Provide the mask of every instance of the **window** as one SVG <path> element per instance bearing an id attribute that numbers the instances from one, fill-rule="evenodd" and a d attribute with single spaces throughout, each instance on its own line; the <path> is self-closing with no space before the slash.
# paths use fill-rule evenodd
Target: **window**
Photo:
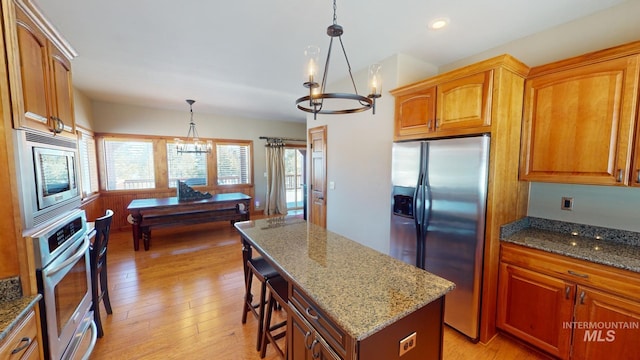
<path id="1" fill-rule="evenodd" d="M 173 188 L 177 187 L 177 180 L 185 181 L 186 184 L 190 186 L 207 186 L 207 154 L 186 153 L 178 154 L 175 143 L 167 143 L 167 157 L 168 175 L 169 187 Z"/>
<path id="2" fill-rule="evenodd" d="M 78 147 L 80 166 L 80 180 L 82 192 L 82 197 L 85 198 L 99 191 L 97 163 L 95 141 L 93 135 L 89 132 L 83 129 L 78 128 Z"/>
<path id="3" fill-rule="evenodd" d="M 110 139 L 104 139 L 106 181 L 106 190 L 146 189 L 155 187 L 154 160 L 153 141 L 136 140 Z"/>
<path id="4" fill-rule="evenodd" d="M 107 191 L 147 189 L 161 190 L 163 194 L 174 193 L 177 186 L 177 180 L 185 181 L 186 185 L 205 188 L 197 190 L 217 192 L 218 187 L 231 187 L 236 186 L 238 190 L 253 186 L 252 163 L 252 141 L 244 140 L 206 139 L 212 141 L 214 145 L 211 153 L 207 154 L 184 153 L 178 154 L 174 139 L 157 136 L 140 136 L 109 134 L 97 134 L 95 143 L 97 147 L 99 164 L 100 182 L 100 189 Z"/>
<path id="5" fill-rule="evenodd" d="M 217 165 L 217 185 L 248 184 L 252 183 L 251 182 L 250 144 L 243 143 L 216 143 Z"/>

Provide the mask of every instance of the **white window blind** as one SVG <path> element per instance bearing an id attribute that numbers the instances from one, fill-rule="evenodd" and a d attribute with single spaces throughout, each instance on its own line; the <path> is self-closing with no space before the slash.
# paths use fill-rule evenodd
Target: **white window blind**
<path id="1" fill-rule="evenodd" d="M 139 189 L 155 188 L 154 157 L 153 146 L 151 141 L 134 140 L 124 140 L 104 139 L 105 159 L 105 167 L 107 179 L 107 190 L 116 190 Z"/>
<path id="2" fill-rule="evenodd" d="M 218 143 L 216 144 L 217 162 L 217 181 L 218 185 L 250 184 L 251 180 L 250 146 L 246 144 L 224 144 Z"/>
<path id="3" fill-rule="evenodd" d="M 98 178 L 97 162 L 96 147 L 94 137 L 89 133 L 79 129 L 78 132 L 78 146 L 80 166 L 80 179 L 82 192 L 82 196 L 86 197 L 99 191 Z"/>
<path id="4" fill-rule="evenodd" d="M 175 143 L 167 143 L 167 157 L 168 175 L 169 187 L 173 188 L 177 187 L 177 180 L 181 180 L 190 186 L 207 186 L 207 154 L 186 153 L 178 154 Z"/>

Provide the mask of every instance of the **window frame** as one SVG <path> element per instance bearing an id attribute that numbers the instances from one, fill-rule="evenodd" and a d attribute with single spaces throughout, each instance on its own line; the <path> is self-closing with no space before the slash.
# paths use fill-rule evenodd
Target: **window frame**
<path id="1" fill-rule="evenodd" d="M 167 143 L 175 143 L 175 138 L 163 136 L 98 133 L 95 136 L 97 150 L 100 191 L 109 193 L 148 192 L 176 192 L 176 187 L 169 188 L 169 178 L 167 148 Z M 194 188 L 202 191 L 223 192 L 230 192 L 241 189 L 252 188 L 255 186 L 254 175 L 255 170 L 254 157 L 253 153 L 254 149 L 252 140 L 231 139 L 199 138 L 204 141 L 208 140 L 212 142 L 212 152 L 206 155 L 207 165 L 207 186 L 194 186 Z M 155 167 L 155 187 L 151 188 L 141 189 L 106 190 L 106 165 L 105 140 L 130 141 L 151 141 L 153 144 L 153 155 Z M 248 177 L 249 183 L 245 184 L 228 184 L 218 185 L 217 172 L 218 167 L 217 160 L 217 144 L 231 144 L 248 146 L 248 158 L 249 164 L 248 168 L 250 172 Z"/>
<path id="2" fill-rule="evenodd" d="M 98 151 L 94 133 L 90 130 L 76 125 L 76 133 L 78 144 L 78 173 L 81 192 L 80 192 L 82 201 L 85 201 L 99 195 L 100 191 L 99 163 L 98 158 Z M 91 192 L 85 192 L 85 165 L 83 160 L 83 156 L 86 156 L 89 168 L 88 181 L 91 187 Z M 82 154 L 82 143 L 87 142 L 87 154 Z M 96 188 L 92 188 L 94 184 Z M 91 150 L 94 151 L 91 155 Z"/>

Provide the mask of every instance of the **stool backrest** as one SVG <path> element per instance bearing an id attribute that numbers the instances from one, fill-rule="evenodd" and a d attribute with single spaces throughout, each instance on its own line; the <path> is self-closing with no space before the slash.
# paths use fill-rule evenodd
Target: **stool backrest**
<path id="1" fill-rule="evenodd" d="M 107 209 L 105 215 L 95 220 L 95 225 L 96 235 L 92 246 L 91 257 L 91 262 L 99 266 L 102 265 L 102 261 L 106 252 L 107 247 L 109 238 L 110 230 L 112 219 L 114 213 L 111 209 Z"/>

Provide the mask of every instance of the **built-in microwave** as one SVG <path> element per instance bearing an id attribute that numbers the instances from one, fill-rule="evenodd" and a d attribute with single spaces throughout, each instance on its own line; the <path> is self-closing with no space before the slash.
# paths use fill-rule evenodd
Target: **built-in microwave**
<path id="1" fill-rule="evenodd" d="M 23 222 L 23 230 L 28 230 L 59 216 L 80 205 L 80 192 L 78 186 L 77 140 L 70 138 L 21 129 L 15 130 L 16 158 L 19 190 L 21 195 L 21 206 Z"/>

